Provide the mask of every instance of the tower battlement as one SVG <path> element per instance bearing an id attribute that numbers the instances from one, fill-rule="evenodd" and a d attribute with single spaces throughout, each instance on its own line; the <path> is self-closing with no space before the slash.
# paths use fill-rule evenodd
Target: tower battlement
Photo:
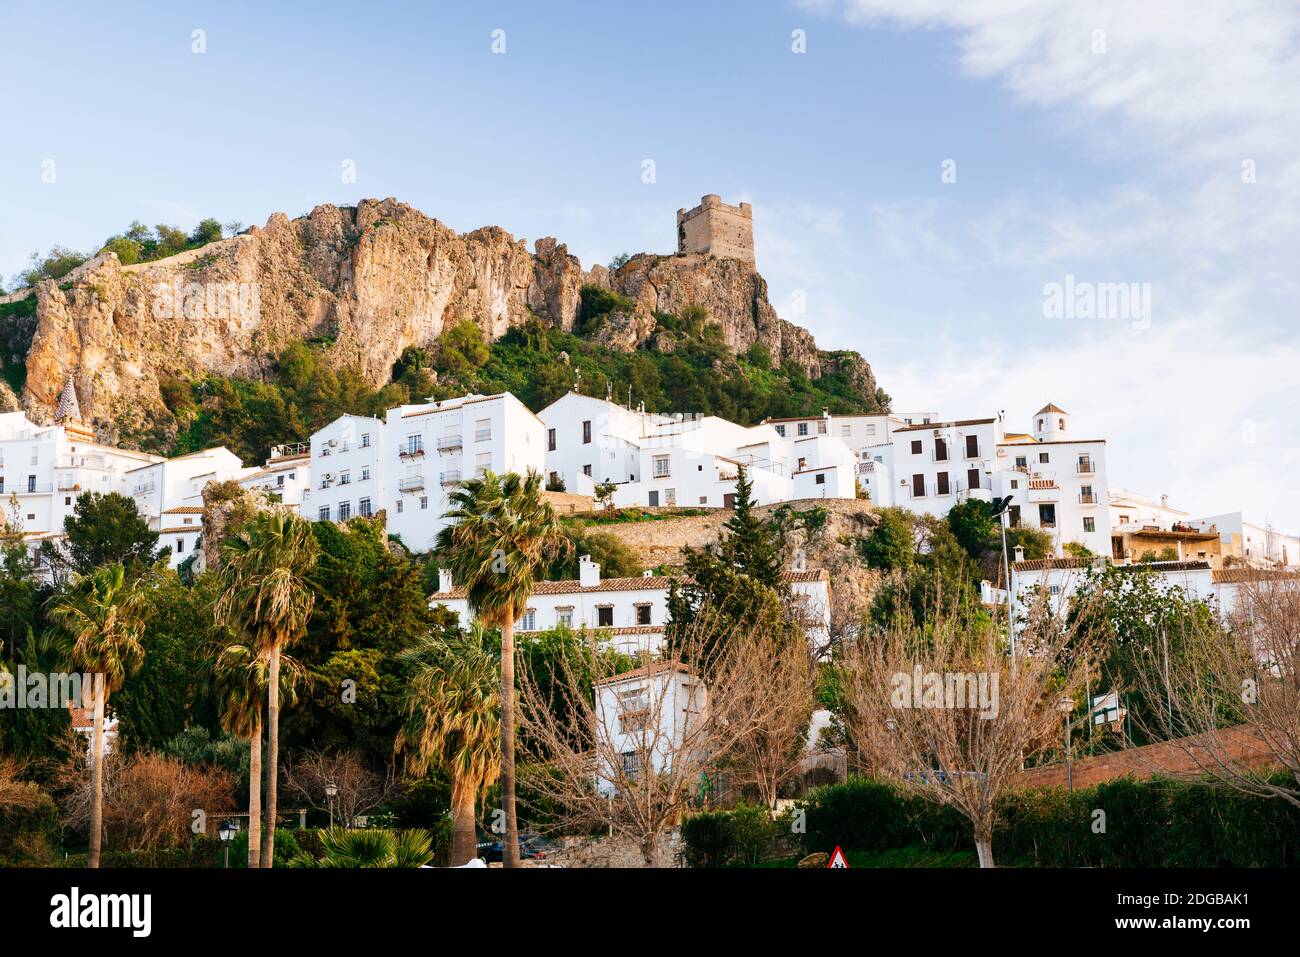
<path id="1" fill-rule="evenodd" d="M 680 208 L 677 213 L 678 254 L 703 254 L 742 260 L 752 266 L 755 262 L 752 222 L 752 209 L 750 203 L 742 203 L 737 206 L 725 204 L 717 194 L 709 194 L 702 197 L 700 205 L 689 210 Z"/>

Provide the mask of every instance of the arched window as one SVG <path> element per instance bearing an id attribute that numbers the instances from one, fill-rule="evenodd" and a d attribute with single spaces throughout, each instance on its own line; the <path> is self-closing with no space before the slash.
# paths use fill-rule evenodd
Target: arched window
<path id="1" fill-rule="evenodd" d="M 1065 431 L 1065 419 L 1060 417 L 1058 427 L 1060 431 Z"/>
<path id="2" fill-rule="evenodd" d="M 1043 429 L 1044 421 L 1041 417 L 1038 421 L 1038 430 L 1041 432 Z"/>

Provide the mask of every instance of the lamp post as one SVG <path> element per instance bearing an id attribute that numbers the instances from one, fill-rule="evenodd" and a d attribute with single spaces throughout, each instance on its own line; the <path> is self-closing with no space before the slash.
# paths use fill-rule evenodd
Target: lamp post
<path id="1" fill-rule="evenodd" d="M 1009 644 L 1011 656 L 1014 662 L 1016 655 L 1016 638 L 1014 630 L 1014 609 L 1009 568 L 1006 534 L 1006 519 L 1012 496 L 1010 495 L 993 500 L 993 516 L 999 520 L 1005 586 L 1007 595 L 1007 616 Z"/>
<path id="2" fill-rule="evenodd" d="M 224 852 L 224 866 L 227 870 L 229 866 L 229 850 L 231 841 L 239 829 L 238 825 L 234 822 L 230 820 L 225 820 L 219 827 L 218 834 L 223 846 Z"/>
<path id="3" fill-rule="evenodd" d="M 325 793 L 327 797 L 331 831 L 334 826 L 334 800 L 338 792 L 338 788 L 335 783 L 330 782 L 325 785 Z"/>
<path id="4" fill-rule="evenodd" d="M 1059 708 L 1063 715 L 1064 731 L 1065 759 L 1069 792 L 1073 793 L 1072 759 L 1071 755 L 1072 743 L 1071 730 L 1071 716 L 1074 705 L 1073 699 L 1068 696 L 1062 696 L 1059 700 Z"/>

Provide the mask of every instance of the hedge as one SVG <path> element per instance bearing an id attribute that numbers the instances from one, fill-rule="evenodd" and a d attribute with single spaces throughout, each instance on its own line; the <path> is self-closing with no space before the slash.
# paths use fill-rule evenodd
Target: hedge
<path id="1" fill-rule="evenodd" d="M 1229 789 L 1166 779 L 1139 780 L 1125 777 L 1071 793 L 1063 788 L 1013 792 L 1000 801 L 993 845 L 995 862 L 1028 866 L 1066 867 L 1280 867 L 1300 865 L 1300 811 L 1283 800 L 1250 796 Z M 800 805 L 804 812 L 803 852 L 843 850 L 876 853 L 901 848 L 914 848 L 937 852 L 972 850 L 971 826 L 958 811 L 903 792 L 890 784 L 868 779 L 855 779 L 815 790 Z M 783 855 L 778 843 L 789 827 L 771 824 L 763 834 L 751 827 L 754 809 L 741 807 L 729 812 L 713 812 L 688 818 L 682 825 L 683 861 L 697 867 L 753 864 L 764 858 Z"/>

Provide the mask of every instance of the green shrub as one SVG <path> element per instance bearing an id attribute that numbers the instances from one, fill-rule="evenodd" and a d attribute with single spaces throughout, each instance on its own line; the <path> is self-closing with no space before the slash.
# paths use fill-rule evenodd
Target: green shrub
<path id="1" fill-rule="evenodd" d="M 58 810 L 52 798 L 32 782 L 19 782 L 16 787 L 27 793 L 20 805 L 16 803 L 0 812 L 0 867 L 47 866 L 55 863 L 58 828 Z"/>
<path id="2" fill-rule="evenodd" d="M 688 867 L 713 868 L 731 866 L 755 866 L 769 856 L 778 834 L 778 827 L 765 807 L 740 805 L 729 811 L 706 811 L 685 819 L 681 827 L 682 857 Z"/>

